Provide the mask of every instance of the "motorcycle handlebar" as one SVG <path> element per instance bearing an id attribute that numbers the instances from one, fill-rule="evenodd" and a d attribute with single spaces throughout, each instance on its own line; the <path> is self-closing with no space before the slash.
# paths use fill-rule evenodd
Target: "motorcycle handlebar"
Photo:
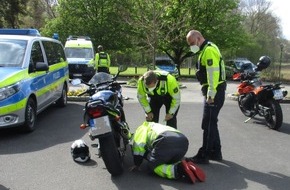
<path id="1" fill-rule="evenodd" d="M 78 94 L 78 96 L 82 96 L 87 93 L 88 93 L 88 90 L 86 90 L 86 91 L 80 94 Z"/>
<path id="2" fill-rule="evenodd" d="M 126 82 L 109 81 L 101 83 L 97 84 L 95 84 L 83 83 L 89 86 L 90 88 L 78 95 L 79 96 L 83 96 L 85 94 L 90 94 L 90 95 L 98 91 L 104 90 L 108 89 L 111 90 L 117 87 L 117 89 L 119 85 L 123 85 L 128 83 Z"/>
<path id="3" fill-rule="evenodd" d="M 251 79 L 259 78 L 259 76 L 256 76 L 259 74 L 256 72 L 245 72 L 241 73 L 241 80 L 253 80 Z"/>

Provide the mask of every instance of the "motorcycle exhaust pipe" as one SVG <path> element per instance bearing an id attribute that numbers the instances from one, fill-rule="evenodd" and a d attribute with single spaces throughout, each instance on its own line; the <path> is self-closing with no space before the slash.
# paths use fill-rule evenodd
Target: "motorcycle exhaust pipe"
<path id="1" fill-rule="evenodd" d="M 128 124 L 124 121 L 122 122 L 118 122 L 120 127 L 120 135 L 125 139 L 130 140 L 132 137 L 132 133 L 130 132 Z"/>
<path id="2" fill-rule="evenodd" d="M 121 129 L 121 133 L 122 137 L 128 140 L 130 140 L 132 136 L 132 135 L 129 131 L 128 129 Z"/>

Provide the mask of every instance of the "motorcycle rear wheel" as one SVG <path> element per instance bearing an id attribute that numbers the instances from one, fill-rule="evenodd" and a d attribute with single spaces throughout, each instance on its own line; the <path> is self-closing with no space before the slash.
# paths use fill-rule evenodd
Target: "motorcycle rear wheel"
<path id="1" fill-rule="evenodd" d="M 121 158 L 116 144 L 114 140 L 114 138 L 112 134 L 110 134 L 99 138 L 100 147 L 101 155 L 107 169 L 112 176 L 117 176 L 122 174 L 123 172 L 123 167 L 122 158 Z"/>
<path id="2" fill-rule="evenodd" d="M 279 102 L 278 102 L 274 100 L 270 100 L 266 102 L 265 106 L 269 108 L 270 108 L 269 112 L 264 116 L 268 127 L 271 129 L 278 130 L 282 125 L 283 119 L 283 115 L 281 107 Z"/>

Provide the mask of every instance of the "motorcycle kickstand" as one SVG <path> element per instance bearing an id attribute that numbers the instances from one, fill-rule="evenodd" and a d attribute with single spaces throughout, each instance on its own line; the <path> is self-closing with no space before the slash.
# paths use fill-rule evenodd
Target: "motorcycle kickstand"
<path id="1" fill-rule="evenodd" d="M 246 123 L 252 119 L 252 117 L 250 117 L 243 122 Z"/>
<path id="2" fill-rule="evenodd" d="M 244 121 L 244 123 L 246 123 L 251 120 L 251 119 L 255 117 L 256 114 L 253 114 L 253 115 Z"/>

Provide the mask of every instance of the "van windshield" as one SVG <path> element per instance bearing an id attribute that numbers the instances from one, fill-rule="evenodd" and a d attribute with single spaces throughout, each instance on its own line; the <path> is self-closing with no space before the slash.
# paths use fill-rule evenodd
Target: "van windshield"
<path id="1" fill-rule="evenodd" d="M 65 48 L 65 53 L 67 58 L 77 58 L 92 59 L 94 57 L 93 52 L 91 48 Z"/>
<path id="2" fill-rule="evenodd" d="M 170 60 L 157 60 L 155 61 L 156 65 L 159 65 L 164 66 L 162 65 L 166 66 L 170 66 L 173 65 L 172 61 Z"/>
<path id="3" fill-rule="evenodd" d="M 0 39 L 0 67 L 21 67 L 23 62 L 27 41 L 23 40 L 4 39 Z"/>

